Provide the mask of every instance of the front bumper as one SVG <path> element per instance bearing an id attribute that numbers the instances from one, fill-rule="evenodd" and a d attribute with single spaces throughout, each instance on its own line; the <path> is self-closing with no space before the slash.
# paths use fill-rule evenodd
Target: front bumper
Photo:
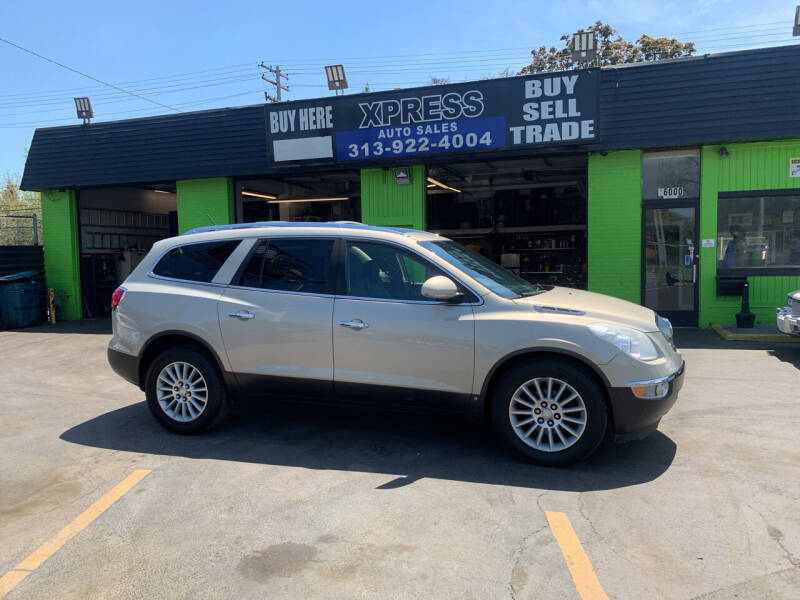
<path id="1" fill-rule="evenodd" d="M 791 307 L 777 308 L 777 329 L 783 333 L 791 335 L 800 335 L 800 315 L 793 315 Z"/>
<path id="2" fill-rule="evenodd" d="M 676 372 L 664 379 L 669 385 L 669 391 L 664 397 L 656 399 L 647 399 L 636 397 L 630 387 L 608 388 L 615 431 L 614 441 L 620 443 L 640 439 L 656 430 L 660 420 L 672 407 L 676 401 L 678 393 L 682 387 L 685 373 L 685 361 Z"/>

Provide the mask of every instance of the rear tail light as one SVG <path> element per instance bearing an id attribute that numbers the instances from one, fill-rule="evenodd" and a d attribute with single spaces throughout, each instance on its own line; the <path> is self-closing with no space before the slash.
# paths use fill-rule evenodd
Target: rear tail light
<path id="1" fill-rule="evenodd" d="M 111 308 L 112 310 L 117 308 L 126 293 L 126 289 L 123 287 L 119 287 L 112 293 L 111 300 Z"/>

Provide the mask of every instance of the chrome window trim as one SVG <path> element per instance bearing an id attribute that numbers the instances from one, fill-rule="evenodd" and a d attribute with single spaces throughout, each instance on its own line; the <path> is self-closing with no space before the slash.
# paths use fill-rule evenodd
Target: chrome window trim
<path id="1" fill-rule="evenodd" d="M 224 243 L 232 241 L 237 241 L 237 238 L 223 238 L 218 240 L 206 240 L 176 244 L 164 250 L 151 264 L 150 268 L 147 273 L 147 276 L 159 280 L 210 286 L 215 287 L 225 287 L 226 284 L 213 282 L 217 275 L 222 269 L 232 258 L 241 244 L 247 238 L 238 238 L 239 243 L 233 250 L 229 256 L 217 271 L 211 281 L 207 282 L 194 280 L 188 280 L 155 274 L 153 270 L 168 253 L 177 248 L 182 247 L 201 244 L 220 243 Z"/>
<path id="2" fill-rule="evenodd" d="M 478 302 L 458 302 L 427 300 L 423 301 L 417 300 L 405 300 L 363 297 L 343 295 L 339 295 L 334 298 L 341 299 L 380 302 L 388 303 L 403 304 L 439 305 L 450 306 L 479 306 L 483 304 L 483 300 L 479 295 L 480 301 Z"/>
<path id="3" fill-rule="evenodd" d="M 457 283 L 461 285 L 472 293 L 479 300 L 476 302 L 469 302 L 427 301 L 374 298 L 345 295 L 338 295 L 337 297 L 342 298 L 359 300 L 401 303 L 449 305 L 460 306 L 479 306 L 485 304 L 482 295 L 478 293 L 470 286 L 466 284 L 458 277 L 453 275 L 451 271 L 441 266 L 437 263 L 414 249 L 395 241 L 365 236 L 364 237 L 352 238 L 343 235 L 340 239 L 347 243 L 351 241 L 355 242 L 362 240 L 390 245 L 406 251 L 426 262 L 432 264 L 437 268 L 442 271 Z"/>

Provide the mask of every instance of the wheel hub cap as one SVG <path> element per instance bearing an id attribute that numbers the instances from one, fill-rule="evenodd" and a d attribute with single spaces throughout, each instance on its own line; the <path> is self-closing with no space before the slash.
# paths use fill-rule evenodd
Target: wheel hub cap
<path id="1" fill-rule="evenodd" d="M 208 399 L 208 391 L 206 382 L 201 372 L 191 364 L 179 361 L 170 363 L 163 368 L 159 374 L 157 381 L 157 396 L 158 404 L 167 416 L 178 422 L 189 422 L 198 418 L 204 412 Z"/>
<path id="2" fill-rule="evenodd" d="M 509 407 L 509 417 L 514 433 L 527 445 L 542 452 L 556 452 L 564 450 L 575 444 L 582 436 L 586 428 L 587 418 L 586 406 L 580 394 L 566 382 L 553 377 L 539 377 L 525 382 L 514 392 Z"/>

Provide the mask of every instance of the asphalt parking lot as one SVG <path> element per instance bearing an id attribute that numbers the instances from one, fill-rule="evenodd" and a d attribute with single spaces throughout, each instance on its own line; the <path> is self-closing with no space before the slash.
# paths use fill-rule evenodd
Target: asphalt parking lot
<path id="1" fill-rule="evenodd" d="M 662 420 L 660 431 L 641 442 L 605 447 L 587 462 L 564 470 L 529 466 L 506 454 L 482 428 L 460 420 L 323 408 L 248 405 L 239 407 L 225 427 L 202 437 L 179 437 L 162 430 L 149 415 L 140 391 L 115 376 L 106 364 L 107 323 L 86 321 L 0 333 L 0 596 L 12 600 L 27 598 L 591 598 L 740 599 L 797 598 L 800 587 L 800 345 L 724 343 L 707 331 L 679 330 L 677 340 L 687 362 L 687 379 L 677 406 Z"/>

